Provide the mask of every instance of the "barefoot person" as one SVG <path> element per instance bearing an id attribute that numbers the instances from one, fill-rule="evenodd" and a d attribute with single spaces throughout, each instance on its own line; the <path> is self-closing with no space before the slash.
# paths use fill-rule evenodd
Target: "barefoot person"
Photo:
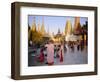
<path id="1" fill-rule="evenodd" d="M 49 44 L 46 44 L 45 47 L 47 47 L 47 61 L 48 65 L 53 65 L 54 61 L 54 48 L 53 41 L 49 41 Z"/>

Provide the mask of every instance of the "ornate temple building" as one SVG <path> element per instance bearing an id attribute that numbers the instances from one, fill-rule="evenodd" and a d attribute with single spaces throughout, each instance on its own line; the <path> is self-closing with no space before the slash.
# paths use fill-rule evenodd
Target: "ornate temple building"
<path id="1" fill-rule="evenodd" d="M 62 42 L 63 36 L 63 35 L 58 27 L 58 32 L 55 36 L 55 42 L 59 42 L 58 43 Z"/>
<path id="2" fill-rule="evenodd" d="M 87 43 L 87 32 L 86 32 L 88 30 L 84 29 L 81 25 L 80 23 L 80 17 L 75 17 L 74 29 L 73 30 L 74 32 L 72 33 L 78 37 L 79 37 L 79 40 L 83 45 L 88 45 L 86 44 Z M 87 26 L 84 26 L 87 27 Z M 86 25 L 86 24 L 85 25 Z"/>

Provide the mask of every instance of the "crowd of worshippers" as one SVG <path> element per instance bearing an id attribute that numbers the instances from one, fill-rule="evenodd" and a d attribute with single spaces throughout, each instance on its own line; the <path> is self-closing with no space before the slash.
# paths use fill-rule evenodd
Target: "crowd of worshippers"
<path id="1" fill-rule="evenodd" d="M 44 46 L 41 46 L 39 55 L 38 56 L 38 61 L 42 63 L 43 62 L 46 60 L 46 64 L 51 65 L 55 64 L 54 63 L 54 59 L 57 58 L 59 58 L 59 62 L 63 62 L 64 60 L 64 53 L 68 51 L 69 48 L 71 52 L 74 52 L 75 48 L 76 45 L 77 51 L 82 51 L 84 47 L 83 46 L 82 42 L 76 41 L 78 42 L 69 42 L 65 44 L 64 42 L 63 44 L 63 42 L 58 45 L 58 43 L 56 46 L 52 40 L 50 41 L 48 41 L 47 44 L 46 42 Z"/>

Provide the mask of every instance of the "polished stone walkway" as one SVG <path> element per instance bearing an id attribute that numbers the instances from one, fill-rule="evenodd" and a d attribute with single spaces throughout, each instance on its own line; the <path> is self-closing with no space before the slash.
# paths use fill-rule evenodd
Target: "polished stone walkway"
<path id="1" fill-rule="evenodd" d="M 65 52 L 64 57 L 64 58 L 63 62 L 60 62 L 60 59 L 56 57 L 55 59 L 54 57 L 54 65 L 69 65 L 82 64 L 87 64 L 88 62 L 88 57 L 87 50 L 85 47 L 84 50 L 80 51 L 79 52 L 75 46 L 75 48 L 74 52 L 71 51 L 71 49 L 69 49 Z M 31 66 L 45 66 L 49 64 L 46 64 L 46 55 L 45 57 L 45 61 L 42 63 L 40 63 L 37 59 L 34 54 L 30 53 L 32 54 L 29 54 L 28 59 L 29 60 L 28 65 Z"/>

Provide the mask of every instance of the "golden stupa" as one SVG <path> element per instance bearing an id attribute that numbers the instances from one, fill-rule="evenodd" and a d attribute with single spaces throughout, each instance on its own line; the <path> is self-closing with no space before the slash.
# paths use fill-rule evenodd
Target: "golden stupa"
<path id="1" fill-rule="evenodd" d="M 33 22 L 31 29 L 32 27 L 32 31 L 36 31 L 36 27 L 35 18 L 35 16 Z"/>
<path id="2" fill-rule="evenodd" d="M 79 28 L 79 26 L 78 26 L 80 23 L 80 17 L 75 17 L 74 29 L 74 33 L 75 31 L 76 33 Z"/>
<path id="3" fill-rule="evenodd" d="M 65 33 L 66 37 L 67 35 L 71 35 L 72 33 L 72 25 L 69 19 L 66 23 L 65 29 Z"/>

